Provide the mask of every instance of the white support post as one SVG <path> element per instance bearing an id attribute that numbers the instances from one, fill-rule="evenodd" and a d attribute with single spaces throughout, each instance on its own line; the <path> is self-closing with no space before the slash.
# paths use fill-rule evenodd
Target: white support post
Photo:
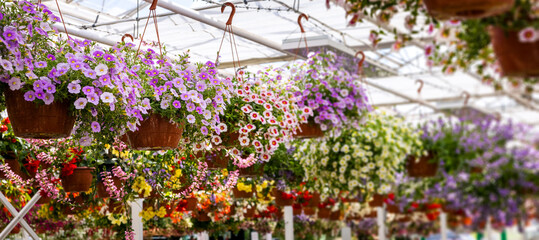
<path id="1" fill-rule="evenodd" d="M 23 218 L 29 211 L 37 202 L 41 197 L 40 191 L 37 191 L 30 201 L 26 204 L 20 212 L 15 209 L 4 195 L 0 191 L 0 201 L 8 210 L 14 217 L 6 227 L 0 234 L 0 239 L 5 239 L 11 232 L 16 225 L 20 223 L 24 230 L 29 233 L 32 238 L 36 240 L 41 239 L 37 235 Z"/>
<path id="2" fill-rule="evenodd" d="M 441 235 L 441 240 L 447 240 L 448 229 L 447 228 L 447 213 L 443 212 L 442 211 L 440 215 L 440 219 Z"/>
<path id="3" fill-rule="evenodd" d="M 351 228 L 347 226 L 346 226 L 341 229 L 341 236 L 342 240 L 351 240 Z"/>
<path id="4" fill-rule="evenodd" d="M 142 217 L 140 216 L 140 212 L 142 212 L 143 208 L 143 200 L 145 199 L 139 198 L 135 199 L 130 203 L 131 209 L 132 227 L 134 231 L 135 235 L 135 240 L 143 240 L 143 228 Z"/>
<path id="5" fill-rule="evenodd" d="M 284 207 L 284 211 L 285 231 L 285 240 L 294 240 L 293 218 L 293 211 L 292 206 L 286 206 Z"/>
<path id="6" fill-rule="evenodd" d="M 485 227 L 485 240 L 494 240 L 494 238 L 491 223 L 491 217 L 489 216 L 488 215 L 487 220 Z"/>
<path id="7" fill-rule="evenodd" d="M 259 240 L 259 236 L 258 232 L 254 231 L 252 231 L 251 234 L 251 240 Z"/>
<path id="8" fill-rule="evenodd" d="M 265 240 L 272 240 L 273 239 L 272 234 L 273 233 L 266 233 L 265 238 Z"/>
<path id="9" fill-rule="evenodd" d="M 200 235 L 201 238 L 199 239 L 204 240 L 209 240 L 209 237 L 208 232 L 204 231 L 205 232 L 201 232 Z"/>
<path id="10" fill-rule="evenodd" d="M 386 240 L 385 227 L 385 209 L 382 207 L 378 207 L 376 208 L 377 212 L 377 216 L 378 234 L 378 240 Z"/>

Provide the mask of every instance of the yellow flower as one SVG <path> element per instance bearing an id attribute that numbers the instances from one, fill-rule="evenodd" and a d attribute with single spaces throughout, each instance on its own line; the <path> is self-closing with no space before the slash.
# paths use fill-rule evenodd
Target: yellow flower
<path id="1" fill-rule="evenodd" d="M 165 207 L 161 206 L 159 209 L 159 210 L 156 214 L 158 217 L 163 218 L 167 213 Z"/>
<path id="2" fill-rule="evenodd" d="M 238 191 L 239 190 L 245 192 L 252 192 L 252 186 L 247 184 L 241 183 L 241 182 L 237 184 Z"/>

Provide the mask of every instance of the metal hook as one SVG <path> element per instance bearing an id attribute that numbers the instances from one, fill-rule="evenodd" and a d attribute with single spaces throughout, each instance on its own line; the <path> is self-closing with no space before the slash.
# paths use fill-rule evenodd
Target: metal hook
<path id="1" fill-rule="evenodd" d="M 358 63 L 358 74 L 361 74 L 362 73 L 363 65 L 365 59 L 365 55 L 363 51 L 358 51 L 355 56 L 357 58 L 361 53 L 362 57 Z"/>
<path id="2" fill-rule="evenodd" d="M 306 18 L 304 19 L 309 20 L 309 18 L 306 14 L 302 13 L 302 14 L 298 16 L 298 20 L 297 21 L 300 27 L 301 33 L 305 33 L 305 31 L 302 25 L 301 20 L 302 18 Z"/>
<path id="3" fill-rule="evenodd" d="M 418 94 L 420 94 L 424 85 L 424 81 L 420 79 L 418 79 L 417 78 L 416 83 L 420 83 L 420 85 L 418 89 L 417 90 Z"/>
<path id="4" fill-rule="evenodd" d="M 132 35 L 130 34 L 124 34 L 121 39 L 122 42 L 126 42 L 124 41 L 126 37 L 129 37 L 133 42 L 134 40 L 134 39 Z"/>
<path id="5" fill-rule="evenodd" d="M 155 10 L 156 9 L 158 0 L 153 0 L 153 1 L 150 7 L 150 10 Z"/>
<path id="6" fill-rule="evenodd" d="M 463 91 L 462 96 L 463 94 L 465 98 L 464 101 L 464 105 L 467 105 L 470 97 L 472 96 L 468 93 L 469 92 Z"/>
<path id="7" fill-rule="evenodd" d="M 226 6 L 230 6 L 232 9 L 232 10 L 228 19 L 226 23 L 226 25 L 231 25 L 232 23 L 233 16 L 235 15 L 235 7 L 233 3 L 227 2 L 223 4 L 221 8 L 221 13 L 223 13 L 226 7 Z"/>

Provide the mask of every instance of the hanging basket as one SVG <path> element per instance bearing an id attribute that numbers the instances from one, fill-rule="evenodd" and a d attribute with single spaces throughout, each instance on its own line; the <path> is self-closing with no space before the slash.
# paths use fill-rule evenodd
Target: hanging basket
<path id="1" fill-rule="evenodd" d="M 318 218 L 323 219 L 330 219 L 331 214 L 331 210 L 326 208 L 319 208 L 318 211 Z"/>
<path id="2" fill-rule="evenodd" d="M 520 42 L 518 32 L 514 31 L 505 31 L 501 28 L 492 26 L 488 29 L 490 34 L 494 52 L 499 63 L 504 76 L 517 77 L 535 77 L 539 76 L 539 41 L 529 42 Z"/>
<path id="3" fill-rule="evenodd" d="M 342 216 L 342 212 L 338 210 L 338 211 L 331 212 L 330 217 L 329 219 L 335 221 L 337 221 L 341 220 Z"/>
<path id="4" fill-rule="evenodd" d="M 392 204 L 388 204 L 387 207 L 387 212 L 390 213 L 396 214 L 401 213 L 400 208 L 396 205 Z"/>
<path id="5" fill-rule="evenodd" d="M 430 15 L 439 20 L 443 20 L 455 18 L 460 19 L 468 19 L 483 18 L 503 13 L 509 10 L 513 7 L 515 0 L 424 0 L 424 3 Z"/>
<path id="6" fill-rule="evenodd" d="M 375 211 L 371 211 L 371 212 L 365 215 L 364 214 L 364 218 L 376 218 L 377 216 L 377 212 Z"/>
<path id="7" fill-rule="evenodd" d="M 313 208 L 317 207 L 320 203 L 321 199 L 320 194 L 315 192 L 316 193 L 312 193 L 312 197 L 308 202 L 307 206 L 311 208 Z"/>
<path id="8" fill-rule="evenodd" d="M 192 211 L 196 210 L 197 205 L 198 201 L 197 198 L 187 198 L 182 200 L 183 201 L 185 201 L 185 209 L 188 211 Z"/>
<path id="9" fill-rule="evenodd" d="M 108 204 L 108 211 L 111 213 L 116 214 L 120 214 L 124 212 L 124 209 L 123 202 L 115 201 L 111 199 Z"/>
<path id="10" fill-rule="evenodd" d="M 71 116 L 69 110 L 69 103 L 54 101 L 49 105 L 39 105 L 33 102 L 27 101 L 24 98 L 24 93 L 20 91 L 11 91 L 9 90 L 5 92 L 5 95 L 6 106 L 9 118 L 15 135 L 22 138 L 46 139 L 63 138 L 67 137 L 71 134 L 75 121 L 75 117 Z"/>
<path id="11" fill-rule="evenodd" d="M 96 169 L 92 167 L 78 167 L 74 169 L 72 174 L 67 176 L 61 176 L 62 186 L 66 192 L 85 192 L 89 190 L 92 184 L 93 180 L 93 171 Z"/>
<path id="12" fill-rule="evenodd" d="M 299 215 L 303 214 L 302 213 L 302 209 L 301 205 L 297 204 L 299 205 L 294 204 L 293 207 L 293 214 L 294 216 Z"/>
<path id="13" fill-rule="evenodd" d="M 97 185 L 97 197 L 102 198 L 106 198 L 110 197 L 109 193 L 106 190 L 106 188 L 103 182 L 104 181 L 99 181 L 99 182 Z M 113 176 L 115 177 L 112 177 L 113 181 L 114 184 L 117 189 L 121 189 L 123 186 L 123 181 L 117 177 Z"/>
<path id="14" fill-rule="evenodd" d="M 177 148 L 183 133 L 183 128 L 174 123 L 172 123 L 158 114 L 151 114 L 148 118 L 141 122 L 138 130 L 134 132 L 129 131 L 127 134 L 130 146 L 134 149 L 139 150 L 168 150 Z"/>
<path id="15" fill-rule="evenodd" d="M 239 171 L 239 177 L 255 177 L 262 176 L 264 169 L 264 167 L 265 163 L 263 163 L 259 165 L 255 165 L 245 168 L 240 168 Z"/>
<path id="16" fill-rule="evenodd" d="M 324 137 L 324 133 L 321 129 L 320 125 L 311 120 L 308 121 L 310 122 L 300 124 L 300 128 L 294 136 L 295 138 L 300 139 L 315 138 L 319 138 Z"/>
<path id="17" fill-rule="evenodd" d="M 196 216 L 196 219 L 199 221 L 203 222 L 207 222 L 211 221 L 211 218 L 209 217 L 207 212 L 199 211 Z"/>
<path id="18" fill-rule="evenodd" d="M 373 198 L 369 203 L 369 206 L 372 207 L 382 207 L 384 202 L 384 196 L 379 194 L 375 194 L 374 193 Z"/>
<path id="19" fill-rule="evenodd" d="M 222 140 L 223 140 L 222 144 L 223 146 L 231 148 L 231 147 L 238 146 L 240 145 L 239 141 L 239 137 L 240 135 L 238 131 L 234 131 L 236 132 L 226 132 L 221 134 Z"/>
<path id="20" fill-rule="evenodd" d="M 273 188 L 272 195 L 274 196 L 276 205 L 279 206 L 289 206 L 293 205 L 294 201 L 294 199 L 292 198 L 285 198 L 283 195 L 284 192 L 280 190 L 274 189 Z"/>
<path id="21" fill-rule="evenodd" d="M 239 190 L 236 186 L 233 190 L 234 197 L 239 199 L 243 199 L 252 198 L 254 193 L 254 186 L 252 186 L 253 191 L 249 192 Z"/>
<path id="22" fill-rule="evenodd" d="M 244 217 L 247 218 L 254 218 L 256 208 L 254 206 L 250 208 L 247 208 L 245 214 L 244 212 Z"/>
<path id="23" fill-rule="evenodd" d="M 9 166 L 11 171 L 17 175 L 20 176 L 22 175 L 21 167 L 16 155 L 12 152 L 9 152 L 1 155 L 4 157 L 4 161 L 7 166 Z M 4 173 L 4 172 L 0 170 L 0 179 L 7 179 L 7 177 Z"/>
<path id="24" fill-rule="evenodd" d="M 311 207 L 304 207 L 303 210 L 303 214 L 306 215 L 311 216 L 315 215 L 316 211 L 315 212 L 315 208 Z"/>
<path id="25" fill-rule="evenodd" d="M 228 166 L 228 157 L 223 153 L 219 151 L 215 151 L 208 154 L 203 157 L 205 157 L 205 161 L 208 166 L 208 169 L 213 170 L 226 169 Z M 201 157 L 201 155 L 198 156 Z"/>
<path id="26" fill-rule="evenodd" d="M 410 155 L 407 159 L 406 165 L 407 171 L 409 176 L 418 178 L 421 177 L 435 177 L 438 169 L 438 161 L 433 161 L 433 157 L 434 155 L 429 153 L 429 156 L 422 156 L 418 158 Z"/>

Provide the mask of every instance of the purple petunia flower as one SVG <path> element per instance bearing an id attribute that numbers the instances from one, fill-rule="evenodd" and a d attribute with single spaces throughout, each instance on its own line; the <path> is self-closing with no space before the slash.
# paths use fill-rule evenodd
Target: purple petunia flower
<path id="1" fill-rule="evenodd" d="M 3 32 L 4 40 L 7 41 L 16 39 L 17 33 L 15 28 L 10 26 L 5 26 L 4 29 L 4 34 Z"/>
<path id="2" fill-rule="evenodd" d="M 47 56 L 47 60 L 48 59 L 52 61 L 55 61 L 56 59 L 56 57 L 54 55 L 50 54 L 48 54 Z"/>
<path id="3" fill-rule="evenodd" d="M 200 130 L 203 135 L 208 135 L 208 131 L 207 127 L 203 126 L 202 126 Z"/>
<path id="4" fill-rule="evenodd" d="M 80 98 L 76 100 L 74 104 L 76 109 L 82 109 L 86 106 L 87 102 L 88 102 L 86 98 Z"/>
<path id="5" fill-rule="evenodd" d="M 24 94 L 24 99 L 27 101 L 31 101 L 35 100 L 36 96 L 35 98 L 35 94 L 34 91 L 29 91 Z"/>
<path id="6" fill-rule="evenodd" d="M 196 87 L 196 88 L 199 92 L 203 92 L 206 88 L 206 86 L 204 82 L 201 81 L 197 82 Z"/>
<path id="7" fill-rule="evenodd" d="M 45 93 L 43 100 L 46 105 L 50 105 L 54 100 L 54 96 L 50 93 Z"/>
<path id="8" fill-rule="evenodd" d="M 8 82 L 9 86 L 12 91 L 18 90 L 22 87 L 23 83 L 21 82 L 20 78 L 16 77 L 11 78 Z"/>
<path id="9" fill-rule="evenodd" d="M 115 60 L 115 57 L 112 55 L 110 54 L 105 54 L 104 57 L 105 61 L 110 61 L 108 62 L 113 61 Z"/>
<path id="10" fill-rule="evenodd" d="M 209 61 L 207 61 L 206 63 L 206 67 L 207 66 L 211 68 L 214 68 L 215 66 L 215 64 L 213 62 Z"/>
<path id="11" fill-rule="evenodd" d="M 181 102 L 177 100 L 176 99 L 173 103 L 173 105 L 176 109 L 180 109 L 181 107 Z"/>
<path id="12" fill-rule="evenodd" d="M 45 82 L 44 84 L 42 80 L 38 80 L 34 82 L 33 85 L 34 91 L 41 90 L 45 87 Z"/>
<path id="13" fill-rule="evenodd" d="M 195 110 L 195 105 L 192 103 L 188 103 L 186 106 L 188 111 L 191 112 Z"/>
<path id="14" fill-rule="evenodd" d="M 86 86 L 82 88 L 83 93 L 87 95 L 94 94 L 95 92 L 94 87 L 88 86 Z"/>
<path id="15" fill-rule="evenodd" d="M 205 72 L 203 72 L 198 75 L 202 80 L 203 80 L 207 79 L 209 76 L 209 74 Z"/>
<path id="16" fill-rule="evenodd" d="M 196 119 L 193 115 L 189 114 L 187 117 L 187 121 L 192 124 L 193 123 L 197 120 Z"/>
<path id="17" fill-rule="evenodd" d="M 103 56 L 105 54 L 101 51 L 98 50 L 94 51 L 93 50 L 93 55 L 95 58 L 99 58 Z"/>
<path id="18" fill-rule="evenodd" d="M 110 76 L 106 75 L 102 76 L 99 78 L 99 82 L 100 81 L 102 85 L 106 86 L 110 84 L 111 83 Z"/>
<path id="19" fill-rule="evenodd" d="M 94 121 L 94 122 L 91 123 L 91 127 L 92 131 L 96 133 L 101 132 L 101 127 L 99 123 Z"/>
<path id="20" fill-rule="evenodd" d="M 38 68 L 43 68 L 47 67 L 47 63 L 44 61 L 38 61 L 35 63 L 35 67 Z"/>
<path id="21" fill-rule="evenodd" d="M 56 92 L 56 86 L 52 84 L 48 83 L 50 84 L 46 84 L 45 88 L 44 88 L 46 92 L 52 94 Z"/>
<path id="22" fill-rule="evenodd" d="M 78 83 L 74 82 L 68 84 L 68 92 L 73 94 L 77 94 L 80 93 L 81 87 Z"/>
<path id="23" fill-rule="evenodd" d="M 39 90 L 35 90 L 35 96 L 38 100 L 39 99 L 43 100 L 45 95 L 45 94 L 42 89 L 37 89 Z"/>
<path id="24" fill-rule="evenodd" d="M 95 94 L 91 94 L 87 95 L 88 102 L 93 103 L 91 104 L 98 105 L 99 103 L 99 96 L 98 98 L 97 94 L 93 93 Z"/>

